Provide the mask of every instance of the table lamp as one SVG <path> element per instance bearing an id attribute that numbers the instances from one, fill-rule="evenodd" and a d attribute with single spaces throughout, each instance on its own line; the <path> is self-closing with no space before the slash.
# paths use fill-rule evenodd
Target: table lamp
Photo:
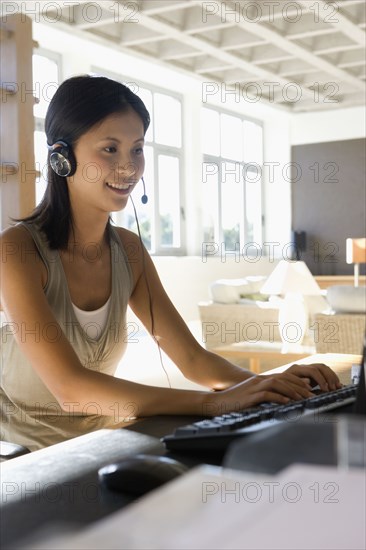
<path id="1" fill-rule="evenodd" d="M 366 263 L 366 238 L 346 238 L 346 262 L 349 264 L 354 264 L 354 286 L 357 287 L 359 286 L 359 264 Z"/>
<path id="2" fill-rule="evenodd" d="M 307 266 L 303 261 L 291 261 L 281 260 L 270 275 L 264 284 L 261 289 L 261 293 L 275 295 L 279 295 L 283 297 L 279 311 L 279 329 L 283 345 L 284 351 L 290 350 L 301 345 L 308 329 L 308 320 L 309 316 L 308 309 L 304 296 L 312 296 L 321 295 L 321 290 Z"/>

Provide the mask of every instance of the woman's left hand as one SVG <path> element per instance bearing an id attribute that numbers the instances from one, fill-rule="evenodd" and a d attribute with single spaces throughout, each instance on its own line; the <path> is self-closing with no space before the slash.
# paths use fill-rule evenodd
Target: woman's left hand
<path id="1" fill-rule="evenodd" d="M 318 385 L 322 391 L 329 391 L 339 389 L 343 386 L 342 385 L 337 375 L 331 368 L 324 364 L 316 364 L 304 365 L 294 364 L 285 371 L 300 377 L 309 379 L 312 386 Z"/>

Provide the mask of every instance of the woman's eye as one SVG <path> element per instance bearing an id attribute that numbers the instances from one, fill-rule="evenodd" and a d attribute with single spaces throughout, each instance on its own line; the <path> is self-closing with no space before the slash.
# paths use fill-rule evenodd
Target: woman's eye
<path id="1" fill-rule="evenodd" d="M 135 150 L 135 154 L 138 154 L 139 155 L 143 153 L 143 148 L 141 147 L 136 149 Z"/>
<path id="2" fill-rule="evenodd" d="M 108 147 L 106 147 L 105 150 L 106 152 L 111 153 L 115 153 L 116 151 L 116 147 L 112 146 Z"/>

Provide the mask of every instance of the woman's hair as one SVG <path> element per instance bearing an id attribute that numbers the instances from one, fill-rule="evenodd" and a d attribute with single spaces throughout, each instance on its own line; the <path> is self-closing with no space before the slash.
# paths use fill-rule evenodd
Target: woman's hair
<path id="1" fill-rule="evenodd" d="M 142 100 L 126 86 L 119 82 L 100 76 L 81 75 L 70 78 L 60 85 L 52 99 L 48 108 L 45 121 L 45 131 L 48 145 L 52 145 L 61 140 L 65 142 L 72 148 L 76 143 L 78 139 L 97 123 L 113 113 L 126 111 L 131 108 L 141 117 L 145 134 L 150 122 L 150 116 Z M 30 216 L 17 221 L 36 222 L 47 237 L 50 248 L 56 249 L 66 248 L 73 223 L 68 190 L 65 178 L 56 174 L 50 166 L 50 151 L 47 162 L 47 186 L 43 199 Z"/>

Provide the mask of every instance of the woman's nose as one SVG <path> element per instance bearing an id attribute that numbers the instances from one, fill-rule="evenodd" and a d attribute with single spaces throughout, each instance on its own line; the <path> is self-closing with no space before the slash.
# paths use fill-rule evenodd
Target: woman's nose
<path id="1" fill-rule="evenodd" d="M 117 163 L 115 167 L 116 173 L 120 176 L 129 177 L 133 176 L 136 172 L 137 168 L 135 164 L 133 162 L 127 161 L 129 162 L 121 163 Z"/>

